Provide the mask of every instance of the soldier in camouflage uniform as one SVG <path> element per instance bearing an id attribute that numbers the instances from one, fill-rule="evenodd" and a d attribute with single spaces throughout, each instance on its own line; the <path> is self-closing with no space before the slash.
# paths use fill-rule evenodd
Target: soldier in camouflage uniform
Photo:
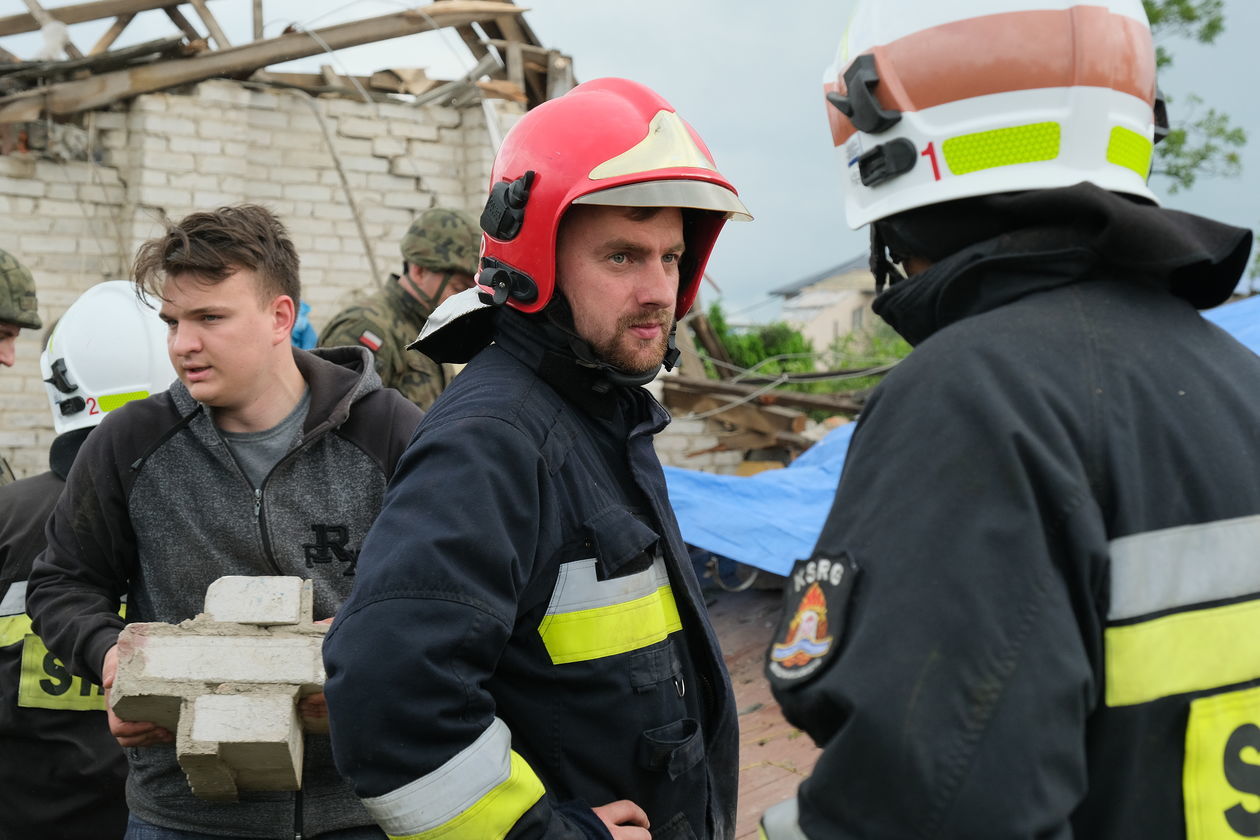
<path id="1" fill-rule="evenodd" d="M 37 310 L 38 305 L 33 277 L 28 269 L 6 251 L 0 249 L 0 365 L 12 368 L 16 357 L 16 339 L 22 328 L 39 329 L 43 326 Z M 0 485 L 7 484 L 15 478 L 5 459 L 0 456 Z"/>
<path id="2" fill-rule="evenodd" d="M 360 344 L 373 351 L 376 368 L 385 386 L 394 388 L 420 407 L 427 409 L 445 387 L 448 378 L 441 366 L 419 352 L 406 352 L 406 345 L 415 340 L 432 310 L 445 298 L 471 287 L 479 255 L 481 231 L 468 215 L 454 210 L 435 208 L 422 213 L 412 224 L 400 243 L 404 262 L 402 275 L 391 275 L 383 290 L 364 295 L 333 317 L 318 338 L 320 347 Z"/>

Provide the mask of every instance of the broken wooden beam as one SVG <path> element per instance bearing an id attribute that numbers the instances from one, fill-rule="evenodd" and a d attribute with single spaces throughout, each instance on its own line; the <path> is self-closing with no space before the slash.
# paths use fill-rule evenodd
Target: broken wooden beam
<path id="1" fill-rule="evenodd" d="M 30 14 L 41 28 L 56 21 L 39 3 L 38 0 L 23 0 Z M 65 37 L 65 41 L 62 48 L 69 59 L 80 59 L 84 57 L 70 39 L 67 31 Z"/>
<path id="2" fill-rule="evenodd" d="M 107 18 L 115 18 L 125 15 L 172 6 L 183 0 L 118 0 L 96 0 L 92 2 L 48 8 L 44 10 L 50 17 L 69 25 L 82 22 Z M 30 13 L 26 13 L 0 17 L 0 36 L 30 32 L 39 30 L 41 23 Z"/>
<path id="3" fill-rule="evenodd" d="M 321 53 L 327 48 L 334 50 L 394 38 L 443 27 L 465 25 L 485 18 L 525 12 L 521 7 L 493 0 L 441 0 L 425 7 L 332 26 L 312 32 L 290 32 L 274 38 L 175 61 L 165 61 L 32 89 L 0 98 L 0 123 L 26 122 L 39 118 L 42 114 L 65 115 L 102 107 L 125 98 L 217 77 L 251 72 L 268 65 Z"/>
<path id="4" fill-rule="evenodd" d="M 676 377 L 667 377 L 662 380 L 666 392 L 677 390 L 715 394 L 723 394 L 742 398 L 760 405 L 777 405 L 809 411 L 822 411 L 850 415 L 858 414 L 863 409 L 863 401 L 855 394 L 818 394 L 778 390 L 757 394 L 765 388 L 723 381 L 707 380 L 701 381 L 684 379 Z"/>
<path id="5" fill-rule="evenodd" d="M 129 13 L 118 16 L 109 28 L 89 51 L 89 56 L 96 56 L 107 51 L 135 17 L 135 13 Z"/>
<path id="6" fill-rule="evenodd" d="M 206 5 L 205 0 L 188 0 L 206 27 L 210 35 L 214 39 L 217 49 L 222 50 L 230 48 L 231 44 L 215 18 Z"/>

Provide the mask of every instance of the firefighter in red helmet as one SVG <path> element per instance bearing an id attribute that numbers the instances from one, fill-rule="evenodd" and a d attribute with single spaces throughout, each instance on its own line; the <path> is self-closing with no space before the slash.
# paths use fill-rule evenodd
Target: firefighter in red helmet
<path id="1" fill-rule="evenodd" d="M 481 224 L 484 234 L 477 288 L 453 297 L 434 312 L 417 346 L 437 361 L 469 363 L 434 405 L 396 472 L 383 510 L 360 555 L 355 593 L 326 640 L 327 690 L 336 758 L 377 821 L 393 837 L 687 839 L 733 837 L 738 737 L 730 685 L 668 498 L 651 437 L 669 421 L 666 413 L 641 386 L 674 360 L 673 325 L 692 303 L 710 251 L 725 220 L 749 216 L 695 131 L 658 95 L 633 81 L 605 79 L 586 83 L 526 114 L 507 136 L 496 160 Z M 388 667 L 368 651 L 388 652 Z"/>

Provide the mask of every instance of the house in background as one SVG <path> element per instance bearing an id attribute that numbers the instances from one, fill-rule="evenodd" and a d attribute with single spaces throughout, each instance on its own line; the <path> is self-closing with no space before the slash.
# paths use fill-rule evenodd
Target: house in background
<path id="1" fill-rule="evenodd" d="M 825 352 L 839 339 L 851 333 L 868 334 L 879 320 L 870 308 L 875 295 L 873 277 L 869 269 L 868 256 L 865 252 L 842 264 L 770 291 L 771 295 L 784 299 L 780 317 L 797 329 L 811 342 L 816 352 Z"/>

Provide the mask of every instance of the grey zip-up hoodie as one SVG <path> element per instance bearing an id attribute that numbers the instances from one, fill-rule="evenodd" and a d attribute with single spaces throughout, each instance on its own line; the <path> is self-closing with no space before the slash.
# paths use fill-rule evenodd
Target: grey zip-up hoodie
<path id="1" fill-rule="evenodd" d="M 207 585 L 224 574 L 294 575 L 313 580 L 315 619 L 331 617 L 350 592 L 359 545 L 378 512 L 387 482 L 422 413 L 395 391 L 382 389 L 366 348 L 336 348 L 309 352 L 294 350 L 295 359 L 310 388 L 310 406 L 300 439 L 255 491 L 234 461 L 207 412 L 178 381 L 168 391 L 111 412 L 83 447 L 47 527 L 48 548 L 34 564 L 26 602 L 37 633 L 70 670 L 99 682 L 102 661 L 124 623 L 117 613 L 121 596 L 127 594 L 127 621 L 176 623 L 200 613 Z M 212 803 L 194 797 L 176 761 L 173 745 L 127 749 L 131 769 L 127 797 L 131 812 L 154 824 L 201 832 L 251 838 L 292 838 L 295 825 L 295 796 L 289 793 L 244 793 L 238 803 Z M 301 809 L 305 836 L 372 823 L 348 787 L 336 774 L 326 737 L 307 735 Z"/>

